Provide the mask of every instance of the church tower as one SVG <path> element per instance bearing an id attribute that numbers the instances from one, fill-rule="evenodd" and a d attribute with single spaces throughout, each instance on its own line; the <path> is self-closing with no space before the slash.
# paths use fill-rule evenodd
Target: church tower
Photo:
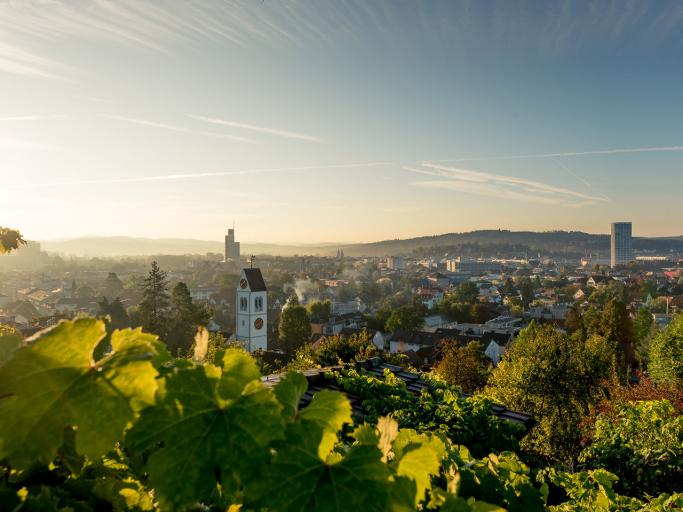
<path id="1" fill-rule="evenodd" d="M 249 352 L 267 349 L 267 288 L 259 268 L 244 268 L 241 273 L 237 288 L 236 313 L 236 329 L 235 334 L 236 340 L 243 344 Z"/>

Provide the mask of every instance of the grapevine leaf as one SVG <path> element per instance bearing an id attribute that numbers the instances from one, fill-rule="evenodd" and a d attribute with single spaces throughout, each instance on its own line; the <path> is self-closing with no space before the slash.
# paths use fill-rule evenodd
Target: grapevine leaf
<path id="1" fill-rule="evenodd" d="M 20 336 L 13 334 L 8 334 L 6 335 L 0 335 L 0 366 L 3 366 L 11 357 L 14 352 L 21 347 L 22 342 L 22 338 Z"/>
<path id="2" fill-rule="evenodd" d="M 303 419 L 288 426 L 286 441 L 276 453 L 270 464 L 264 466 L 262 477 L 247 487 L 246 508 L 257 508 L 262 507 L 281 512 L 292 512 L 306 510 L 325 512 L 337 512 L 357 510 L 378 512 L 388 510 L 389 471 L 381 461 L 382 454 L 377 446 L 362 444 L 353 445 L 343 457 L 330 457 L 326 463 L 319 457 L 319 445 L 324 442 L 324 432 L 320 424 L 310 420 Z"/>
<path id="3" fill-rule="evenodd" d="M 228 500 L 236 495 L 244 481 L 250 480 L 264 463 L 268 445 L 275 439 L 283 436 L 281 409 L 272 392 L 264 387 L 252 358 L 240 350 L 228 350 L 223 359 L 223 370 L 211 364 L 189 368 L 176 368 L 167 375 L 157 394 L 157 405 L 144 410 L 135 426 L 127 433 L 126 444 L 130 450 L 145 450 L 149 452 L 145 467 L 163 509 L 178 509 L 215 495 L 219 486 Z"/>
<path id="4" fill-rule="evenodd" d="M 462 498 L 453 495 L 449 495 L 440 510 L 442 512 L 506 512 L 506 509 L 499 506 L 476 500 L 471 497 L 466 500 Z"/>
<path id="5" fill-rule="evenodd" d="M 239 348 L 229 348 L 223 353 L 222 364 L 222 375 L 220 380 L 219 391 L 221 397 L 225 399 L 234 399 L 239 397 L 242 393 L 245 386 L 250 382 L 261 379 L 261 375 L 257 365 L 253 357 L 243 350 Z"/>
<path id="6" fill-rule="evenodd" d="M 397 469 L 397 474 L 414 480 L 416 484 L 415 506 L 424 498 L 426 490 L 430 488 L 432 476 L 438 474 L 442 455 L 437 446 L 428 441 L 424 443 L 414 443 L 405 449 L 402 456 L 398 462 Z"/>
<path id="7" fill-rule="evenodd" d="M 300 414 L 300 418 L 315 424 L 319 427 L 322 433 L 322 438 L 318 448 L 320 460 L 324 460 L 333 448 L 337 440 L 337 432 L 341 429 L 344 424 L 352 422 L 351 411 L 351 407 L 347 398 L 341 393 L 334 391 L 323 390 L 315 394 L 311 402 Z"/>
<path id="8" fill-rule="evenodd" d="M 155 355 L 154 347 L 144 338 L 114 333 L 111 340 L 118 340 L 120 336 L 128 337 L 126 343 L 115 341 L 115 350 L 97 361 L 93 361 L 93 351 L 106 334 L 104 321 L 84 318 L 71 321 L 64 321 L 48 331 L 43 331 L 14 353 L 13 357 L 0 369 L 0 418 L 0 458 L 7 457 L 14 468 L 26 468 L 37 462 L 50 463 L 63 443 L 65 427 L 76 427 L 75 449 L 77 453 L 94 459 L 109 451 L 121 436 L 126 426 L 136 415 L 136 403 L 148 401 L 156 386 L 155 379 L 157 373 L 150 361 Z"/>
<path id="9" fill-rule="evenodd" d="M 283 407 L 282 413 L 284 418 L 290 421 L 294 419 L 298 411 L 298 406 L 300 401 L 308 387 L 308 380 L 300 373 L 290 371 L 285 377 L 280 380 L 275 388 L 275 394 L 279 402 Z"/>

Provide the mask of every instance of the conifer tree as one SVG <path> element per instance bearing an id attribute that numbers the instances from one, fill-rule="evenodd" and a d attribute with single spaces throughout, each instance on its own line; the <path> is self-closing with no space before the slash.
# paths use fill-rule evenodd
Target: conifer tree
<path id="1" fill-rule="evenodd" d="M 168 310 L 170 302 L 168 288 L 167 274 L 160 269 L 156 261 L 152 261 L 152 270 L 144 280 L 142 288 L 142 298 L 139 307 L 140 322 L 145 331 L 159 335 L 164 340 L 168 332 Z"/>

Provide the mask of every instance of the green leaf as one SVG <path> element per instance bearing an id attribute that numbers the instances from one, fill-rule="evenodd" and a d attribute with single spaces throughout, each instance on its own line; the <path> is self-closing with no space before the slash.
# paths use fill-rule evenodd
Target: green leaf
<path id="1" fill-rule="evenodd" d="M 440 466 L 441 454 L 429 443 L 423 444 L 415 444 L 405 450 L 403 456 L 398 463 L 397 472 L 399 476 L 407 477 L 415 481 L 416 485 L 415 506 L 424 498 L 426 490 L 431 487 L 431 477 L 438 474 Z"/>
<path id="2" fill-rule="evenodd" d="M 323 390 L 316 393 L 311 402 L 299 415 L 302 420 L 306 420 L 317 425 L 321 430 L 322 434 L 322 438 L 319 444 L 319 456 L 321 460 L 324 460 L 333 448 L 337 440 L 337 432 L 341 429 L 343 425 L 352 422 L 350 401 L 341 393 L 334 391 Z"/>
<path id="3" fill-rule="evenodd" d="M 4 365 L 11 357 L 14 352 L 21 347 L 22 341 L 21 336 L 13 334 L 9 334 L 5 335 L 0 335 L 0 367 Z"/>
<path id="4" fill-rule="evenodd" d="M 290 371 L 285 377 L 280 380 L 275 388 L 275 394 L 279 402 L 283 407 L 282 413 L 284 418 L 289 421 L 294 420 L 298 410 L 299 402 L 308 388 L 308 381 L 301 373 Z"/>
<path id="5" fill-rule="evenodd" d="M 436 437 L 423 434 L 417 434 L 414 430 L 407 429 L 399 431 L 393 446 L 395 457 L 393 465 L 398 476 L 407 478 L 414 481 L 416 486 L 416 492 L 414 496 L 414 507 L 425 497 L 425 493 L 431 486 L 431 477 L 439 472 L 441 461 L 446 452 L 444 443 Z"/>
<path id="6" fill-rule="evenodd" d="M 240 348 L 229 348 L 223 353 L 222 364 L 222 376 L 220 380 L 220 395 L 226 399 L 232 399 L 240 396 L 244 388 L 248 383 L 256 380 L 260 380 L 261 375 L 255 360 L 246 352 Z"/>
<path id="7" fill-rule="evenodd" d="M 440 510 L 440 512 L 506 512 L 506 509 L 496 505 L 476 500 L 471 497 L 466 500 L 462 498 L 451 495 L 449 495 Z"/>
<path id="8" fill-rule="evenodd" d="M 297 512 L 303 510 L 326 512 L 367 511 L 376 512 L 388 510 L 389 474 L 386 465 L 381 462 L 381 451 L 375 446 L 361 444 L 353 445 L 343 457 L 334 457 L 334 463 L 324 462 L 319 456 L 319 445 L 324 442 L 324 433 L 320 424 L 309 420 L 302 420 L 288 427 L 286 440 L 268 465 L 264 466 L 262 476 L 247 487 L 245 508 L 266 508 L 283 512 Z"/>
<path id="9" fill-rule="evenodd" d="M 237 495 L 244 482 L 257 477 L 264 464 L 268 446 L 274 439 L 283 437 L 283 422 L 280 406 L 272 392 L 262 385 L 258 371 L 254 371 L 252 357 L 240 350 L 228 350 L 223 359 L 224 370 L 209 364 L 190 368 L 176 368 L 166 376 L 165 383 L 157 394 L 157 405 L 144 410 L 135 426 L 127 433 L 126 444 L 131 451 L 149 451 L 145 467 L 163 509 L 177 509 L 214 496 L 220 489 L 227 500 Z"/>
<path id="10" fill-rule="evenodd" d="M 94 459 L 109 451 L 121 437 L 126 425 L 135 417 L 138 405 L 149 401 L 155 389 L 157 372 L 150 361 L 156 354 L 154 347 L 146 337 L 114 333 L 112 338 L 115 348 L 111 353 L 97 361 L 93 360 L 93 351 L 106 334 L 104 321 L 84 318 L 72 321 L 63 321 L 53 328 L 40 334 L 32 343 L 17 350 L 0 371 L 0 458 L 7 457 L 14 468 L 22 469 L 37 463 L 50 463 L 63 443 L 65 427 L 76 427 L 75 449 L 78 453 Z"/>

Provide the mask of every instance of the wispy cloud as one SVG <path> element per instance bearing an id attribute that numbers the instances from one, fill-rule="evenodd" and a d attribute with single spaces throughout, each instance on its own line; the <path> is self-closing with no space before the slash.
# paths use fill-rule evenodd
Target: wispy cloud
<path id="1" fill-rule="evenodd" d="M 230 176 L 270 173 L 275 173 L 300 171 L 344 169 L 375 167 L 391 165 L 391 162 L 366 162 L 362 163 L 351 163 L 273 168 L 259 168 L 212 172 L 190 173 L 183 173 L 151 176 L 97 179 L 25 184 L 9 187 L 8 190 L 18 190 L 67 186 L 80 185 L 92 185 L 130 183 L 155 182 Z M 0 150 L 2 147 L 2 139 L 0 139 Z"/>
<path id="2" fill-rule="evenodd" d="M 65 115 L 24 115 L 21 116 L 0 117 L 0 122 L 28 121 L 36 121 L 54 119 L 62 119 L 68 117 Z"/>
<path id="3" fill-rule="evenodd" d="M 12 138 L 0 138 L 0 154 L 5 151 L 24 150 L 36 150 L 40 151 L 57 149 L 58 147 L 54 145 L 40 143 L 22 139 Z"/>
<path id="4" fill-rule="evenodd" d="M 419 174 L 441 178 L 436 180 L 414 182 L 415 186 L 430 188 L 438 188 L 485 196 L 543 204 L 563 206 L 586 205 L 609 201 L 606 196 L 589 194 L 532 180 L 509 176 L 444 166 L 431 163 L 423 163 L 421 167 L 404 167 L 405 170 Z"/>
<path id="5" fill-rule="evenodd" d="M 552 153 L 529 154 L 498 156 L 485 156 L 450 159 L 432 160 L 432 162 L 439 162 L 443 163 L 454 162 L 495 160 L 530 159 L 570 157 L 597 155 L 627 154 L 632 153 L 665 152 L 679 152 L 683 151 L 683 145 L 677 145 L 675 146 L 664 146 L 631 148 L 623 148 L 583 151 Z"/>
<path id="6" fill-rule="evenodd" d="M 10 73 L 11 74 L 46 78 L 65 81 L 67 80 L 63 74 L 65 70 L 64 66 L 54 61 L 31 52 L 17 47 L 4 42 L 0 41 L 0 72 Z"/>
<path id="7" fill-rule="evenodd" d="M 192 115 L 190 117 L 197 120 L 218 125 L 247 130 L 270 135 L 313 142 L 324 142 L 324 139 L 319 137 L 292 131 L 259 126 L 243 123 L 208 117 Z"/>
<path id="8" fill-rule="evenodd" d="M 239 142 L 250 143 L 255 143 L 254 139 L 211 132 L 200 131 L 172 125 L 145 120 L 114 115 L 101 115 L 103 117 L 114 120 L 136 124 L 140 125 L 179 132 L 231 140 Z"/>

